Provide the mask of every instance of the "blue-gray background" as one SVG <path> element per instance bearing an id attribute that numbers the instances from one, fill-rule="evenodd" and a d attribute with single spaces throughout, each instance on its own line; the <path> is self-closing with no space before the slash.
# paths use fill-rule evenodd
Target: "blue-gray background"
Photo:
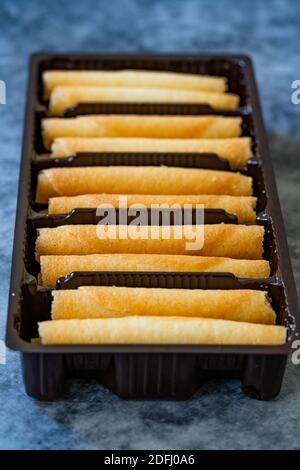
<path id="1" fill-rule="evenodd" d="M 0 78 L 7 83 L 7 105 L 0 107 L 0 254 L 1 258 L 0 281 L 0 339 L 4 334 L 20 151 L 28 54 L 39 50 L 50 51 L 76 50 L 81 51 L 128 52 L 192 52 L 217 51 L 246 53 L 253 57 L 264 111 L 296 278 L 300 278 L 300 262 L 298 241 L 300 232 L 298 207 L 300 172 L 299 107 L 290 103 L 291 81 L 300 78 L 300 59 L 299 54 L 300 32 L 297 1 L 254 1 L 144 0 L 97 1 L 43 0 L 16 1 L 0 0 Z M 211 384 L 204 393 L 187 402 L 129 402 L 121 400 L 97 384 L 86 385 L 76 382 L 68 397 L 54 404 L 36 402 L 24 395 L 18 353 L 7 352 L 7 365 L 0 367 L 0 448 L 19 449 L 210 449 L 299 448 L 300 396 L 300 366 L 289 365 L 280 397 L 275 402 L 260 402 L 248 399 L 240 393 L 239 382 L 227 381 Z"/>

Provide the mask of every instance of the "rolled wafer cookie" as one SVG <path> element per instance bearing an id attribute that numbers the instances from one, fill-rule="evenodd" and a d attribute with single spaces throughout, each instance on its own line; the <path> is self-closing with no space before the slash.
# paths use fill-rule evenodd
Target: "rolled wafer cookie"
<path id="1" fill-rule="evenodd" d="M 209 115 L 195 116 L 179 116 L 175 115 L 171 116 L 147 115 L 88 115 L 66 118 L 46 118 L 42 120 L 42 135 L 45 148 L 50 148 L 52 142 L 55 138 L 64 137 L 81 137 L 85 138 L 122 137 L 130 138 L 131 137 L 175 139 L 224 138 L 239 137 L 241 134 L 241 129 L 242 121 L 241 117 L 230 117 Z"/>
<path id="2" fill-rule="evenodd" d="M 228 160 L 231 165 L 237 167 L 244 167 L 252 154 L 251 149 L 251 139 L 247 137 L 220 139 L 158 139 L 136 138 L 58 138 L 54 140 L 51 149 L 52 150 L 51 157 L 66 157 L 81 152 L 159 152 L 172 153 L 176 152 L 187 153 L 201 153 L 205 152 L 214 153 L 220 157 Z"/>
<path id="3" fill-rule="evenodd" d="M 56 196 L 74 196 L 83 194 L 106 193 L 141 194 L 172 195 L 185 194 L 193 195 L 200 194 L 246 196 L 252 196 L 252 178 L 236 172 L 189 168 L 150 166 L 107 166 L 109 167 L 98 166 L 93 167 L 49 168 L 39 172 L 37 185 L 36 202 L 47 203 L 49 198 Z"/>
<path id="4" fill-rule="evenodd" d="M 58 278 L 77 271 L 121 271 L 162 272 L 220 272 L 231 273 L 238 277 L 245 278 L 267 278 L 270 274 L 270 267 L 268 261 L 264 260 L 243 260 L 229 258 L 215 257 L 180 255 L 142 254 L 122 253 L 120 254 L 103 254 L 81 255 L 57 255 L 41 256 L 40 261 L 41 271 L 39 275 L 39 283 L 42 285 L 55 285 Z"/>
<path id="5" fill-rule="evenodd" d="M 264 227 L 256 225 L 211 224 L 202 226 L 131 226 L 111 225 L 107 226 L 87 225 L 65 225 L 54 228 L 45 228 L 37 229 L 38 235 L 36 242 L 36 258 L 45 255 L 81 255 L 106 253 L 167 254 L 181 255 L 227 257 L 239 259 L 262 259 L 263 249 Z"/>
<path id="6" fill-rule="evenodd" d="M 74 86 L 102 86 L 125 87 L 131 87 L 136 88 L 140 87 L 159 88 L 181 89 L 186 90 L 218 92 L 225 92 L 227 87 L 227 78 L 217 76 L 180 73 L 161 71 L 133 70 L 117 70 L 112 71 L 96 70 L 47 70 L 43 74 L 44 97 L 47 99 L 54 88 L 61 85 Z"/>
<path id="7" fill-rule="evenodd" d="M 48 206 L 48 213 L 53 214 L 66 213 L 75 208 L 96 208 L 106 204 L 110 207 L 124 207 L 124 201 L 129 208 L 132 205 L 150 208 L 154 205 L 165 205 L 178 207 L 179 206 L 183 208 L 190 204 L 194 207 L 198 204 L 203 204 L 205 208 L 216 208 L 223 209 L 230 213 L 237 215 L 239 223 L 254 223 L 256 218 L 255 208 L 256 204 L 256 197 L 247 196 L 232 196 L 198 195 L 149 195 L 131 194 L 127 195 L 113 194 L 107 194 L 89 194 L 76 196 L 54 197 L 49 199 Z"/>
<path id="8" fill-rule="evenodd" d="M 217 109 L 236 109 L 239 103 L 239 98 L 237 94 L 202 91 L 177 90 L 166 88 L 158 88 L 102 87 L 72 86 L 57 86 L 52 91 L 50 95 L 49 106 L 49 112 L 53 115 L 62 115 L 66 109 L 80 103 L 110 103 L 114 102 L 119 103 L 189 103 L 194 104 L 196 103 L 209 105 Z"/>
<path id="9" fill-rule="evenodd" d="M 178 316 L 215 318 L 265 324 L 275 324 L 276 316 L 268 300 L 267 293 L 263 291 L 244 289 L 229 290 L 175 289 L 157 288 L 98 286 L 82 286 L 77 289 L 53 291 L 51 314 L 53 320 L 116 317 L 135 315 L 142 316 Z"/>
<path id="10" fill-rule="evenodd" d="M 44 321 L 38 324 L 42 344 L 204 344 L 269 345 L 280 345 L 286 343 L 286 330 L 285 326 L 255 324 L 225 320 L 219 320 L 204 318 L 127 316 L 122 318 Z"/>

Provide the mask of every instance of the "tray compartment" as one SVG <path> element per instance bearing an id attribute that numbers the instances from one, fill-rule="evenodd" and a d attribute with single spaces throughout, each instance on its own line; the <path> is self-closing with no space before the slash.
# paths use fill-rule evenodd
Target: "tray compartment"
<path id="1" fill-rule="evenodd" d="M 226 353 L 226 346 L 219 354 L 195 353 L 181 354 L 181 346 L 174 346 L 173 353 L 139 353 L 91 354 L 79 353 L 57 354 L 51 347 L 49 353 L 35 355 L 28 353 L 23 354 L 23 362 L 27 394 L 42 399 L 55 399 L 67 390 L 68 377 L 91 378 L 108 387 L 121 397 L 128 398 L 165 398 L 182 399 L 190 397 L 211 379 L 229 377 L 240 379 L 244 392 L 250 396 L 267 400 L 275 397 L 279 392 L 286 359 L 286 355 L 271 356 L 260 354 L 249 354 L 252 348 L 248 347 L 248 354 L 239 354 L 237 345 L 235 354 Z M 278 316 L 277 321 L 281 324 L 287 324 L 287 309 L 282 285 L 275 282 L 254 280 L 240 280 L 229 274 L 211 273 L 203 274 L 181 273 L 175 274 L 141 273 L 74 273 L 58 280 L 57 289 L 74 289 L 82 285 L 112 285 L 132 287 L 154 287 L 196 289 L 243 289 L 247 288 L 267 290 L 273 306 Z M 26 322 L 21 328 L 25 341 L 37 335 L 37 322 L 50 319 L 51 297 L 51 288 L 39 288 L 34 281 L 29 279 L 28 284 L 24 286 L 23 309 L 31 314 L 22 320 Z M 48 379 L 54 375 L 53 381 Z"/>

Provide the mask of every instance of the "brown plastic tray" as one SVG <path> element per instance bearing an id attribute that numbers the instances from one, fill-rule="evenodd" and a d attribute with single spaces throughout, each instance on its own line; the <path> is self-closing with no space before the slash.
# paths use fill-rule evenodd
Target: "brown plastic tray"
<path id="1" fill-rule="evenodd" d="M 265 400 L 274 398 L 279 392 L 291 343 L 299 331 L 300 322 L 297 298 L 273 171 L 251 62 L 248 57 L 232 55 L 124 55 L 83 54 L 41 54 L 31 56 L 17 210 L 6 338 L 8 346 L 21 352 L 25 387 L 28 394 L 40 399 L 55 399 L 65 390 L 66 378 L 75 377 L 95 378 L 123 397 L 164 398 L 185 398 L 190 396 L 212 377 L 240 377 L 244 392 L 249 396 Z M 36 177 L 38 170 L 51 166 L 113 165 L 161 165 L 211 168 L 232 171 L 227 162 L 215 155 L 205 154 L 110 154 L 78 154 L 62 159 L 50 159 L 40 155 L 45 154 L 40 135 L 40 119 L 48 113 L 42 98 L 41 72 L 48 69 L 121 69 L 125 68 L 173 71 L 191 73 L 201 73 L 228 76 L 231 91 L 240 94 L 242 107 L 235 111 L 216 111 L 207 106 L 183 104 L 177 105 L 132 103 L 124 104 L 80 104 L 66 111 L 67 116 L 89 113 L 188 114 L 204 114 L 208 113 L 243 116 L 243 134 L 252 136 L 254 156 L 243 172 L 254 177 L 254 191 L 259 200 L 257 222 L 265 225 L 264 257 L 271 262 L 272 277 L 268 279 L 238 279 L 228 273 L 73 273 L 57 281 L 57 288 L 74 288 L 82 284 L 183 288 L 226 289 L 250 288 L 267 290 L 277 315 L 277 323 L 287 325 L 288 337 L 286 344 L 278 346 L 166 345 L 48 345 L 30 344 L 30 338 L 37 335 L 37 322 L 50 317 L 51 288 L 37 286 L 36 276 L 39 268 L 33 254 L 36 227 L 55 226 L 65 223 L 96 223 L 95 211 L 87 209 L 77 210 L 63 216 L 52 216 L 36 214 L 41 207 L 34 203 Z M 205 211 L 205 223 L 236 222 L 234 216 L 219 210 Z"/>

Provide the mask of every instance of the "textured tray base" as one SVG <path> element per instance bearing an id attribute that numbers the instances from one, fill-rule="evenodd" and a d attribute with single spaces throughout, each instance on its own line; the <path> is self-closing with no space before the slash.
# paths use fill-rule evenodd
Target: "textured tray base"
<path id="1" fill-rule="evenodd" d="M 274 399 L 279 394 L 286 363 L 286 356 L 263 356 L 257 355 L 245 356 L 236 354 L 228 355 L 166 354 L 76 354 L 29 354 L 22 354 L 26 391 L 29 395 L 40 400 L 53 400 L 61 397 L 67 389 L 68 379 L 74 377 L 93 379 L 106 386 L 120 397 L 128 399 L 187 399 L 200 390 L 210 379 L 229 377 L 239 378 L 245 394 L 252 398 L 266 400 Z"/>

